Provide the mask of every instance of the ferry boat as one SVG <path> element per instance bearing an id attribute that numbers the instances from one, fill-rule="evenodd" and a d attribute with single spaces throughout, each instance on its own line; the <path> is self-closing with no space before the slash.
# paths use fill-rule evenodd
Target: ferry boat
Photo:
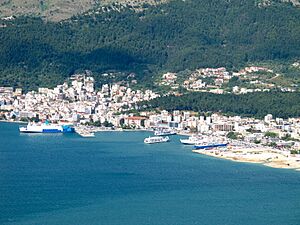
<path id="1" fill-rule="evenodd" d="M 167 142 L 170 141 L 170 140 L 168 136 L 164 137 L 149 137 L 144 139 L 144 143 L 148 144 L 161 143 Z"/>
<path id="2" fill-rule="evenodd" d="M 200 139 L 200 137 L 192 136 L 187 139 L 180 139 L 180 142 L 185 145 L 197 145 L 195 144 L 199 143 Z"/>
<path id="3" fill-rule="evenodd" d="M 176 135 L 177 133 L 175 131 L 163 129 L 164 130 L 158 130 L 154 131 L 154 135 L 157 136 L 163 136 Z"/>
<path id="4" fill-rule="evenodd" d="M 198 143 L 194 145 L 194 149 L 209 149 L 221 147 L 227 147 L 228 143 L 200 143 L 202 144 Z"/>
<path id="5" fill-rule="evenodd" d="M 25 133 L 71 133 L 75 132 L 75 129 L 72 127 L 68 125 L 51 124 L 48 122 L 46 122 L 41 124 L 31 123 L 27 123 L 29 124 L 25 127 L 20 127 L 19 130 L 20 132 Z"/>

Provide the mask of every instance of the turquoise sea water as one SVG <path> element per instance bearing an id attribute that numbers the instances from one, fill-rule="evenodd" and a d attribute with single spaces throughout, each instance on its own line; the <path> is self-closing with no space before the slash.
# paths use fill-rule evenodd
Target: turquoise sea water
<path id="1" fill-rule="evenodd" d="M 86 139 L 73 134 L 64 135 L 58 134 L 19 134 L 17 124 L 0 123 L 0 224 L 19 225 L 92 225 L 96 224 L 111 225 L 127 224 L 132 225 L 187 225 L 191 224 L 212 225 L 241 225 L 300 225 L 300 172 L 270 168 L 258 165 L 233 162 L 192 153 L 190 147 L 179 145 L 179 137 L 172 137 L 171 143 L 152 145 L 145 145 L 142 140 L 150 134 L 143 132 L 105 132 L 96 134 L 96 138 Z"/>

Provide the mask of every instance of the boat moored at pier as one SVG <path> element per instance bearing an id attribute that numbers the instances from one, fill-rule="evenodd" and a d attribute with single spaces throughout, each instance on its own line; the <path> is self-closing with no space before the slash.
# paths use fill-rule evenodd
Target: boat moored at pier
<path id="1" fill-rule="evenodd" d="M 47 122 L 43 123 L 39 123 L 41 124 L 33 123 L 27 123 L 29 124 L 25 127 L 20 127 L 19 130 L 22 133 L 74 133 L 75 131 L 76 130 L 72 127 L 68 125 L 51 124 Z"/>
<path id="2" fill-rule="evenodd" d="M 167 129 L 163 129 L 161 130 L 155 130 L 154 133 L 155 136 L 165 136 L 176 135 L 177 133 L 175 131 Z"/>
<path id="3" fill-rule="evenodd" d="M 200 142 L 200 137 L 194 136 L 192 136 L 187 139 L 180 139 L 180 142 L 185 145 L 195 145 Z"/>
<path id="4" fill-rule="evenodd" d="M 219 148 L 223 147 L 227 147 L 228 145 L 228 143 L 198 143 L 194 145 L 194 149 L 204 149 L 202 150 L 208 149 Z"/>

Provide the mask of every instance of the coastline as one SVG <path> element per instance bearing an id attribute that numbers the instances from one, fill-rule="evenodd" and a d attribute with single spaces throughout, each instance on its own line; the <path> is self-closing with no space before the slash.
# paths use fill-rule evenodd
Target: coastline
<path id="1" fill-rule="evenodd" d="M 126 129 L 118 128 L 114 129 L 102 127 L 97 127 L 91 126 L 81 125 L 79 126 L 75 126 L 75 132 L 79 135 L 83 137 L 95 137 L 95 133 L 102 132 L 151 132 L 151 130 L 147 129 Z"/>
<path id="2" fill-rule="evenodd" d="M 4 120 L 0 120 L 0 122 L 11 123 L 17 123 L 22 124 L 26 124 L 29 122 L 19 121 L 14 121 Z"/>
<path id="3" fill-rule="evenodd" d="M 238 162 L 247 163 L 255 163 L 274 168 L 287 169 L 292 169 L 300 172 L 300 157 L 285 155 L 274 150 L 268 148 L 260 147 L 262 148 L 253 149 L 245 148 L 241 149 L 227 150 L 217 150 L 219 149 L 211 150 L 192 150 L 194 153 L 206 155 L 212 157 L 224 159 Z"/>
<path id="4" fill-rule="evenodd" d="M 300 172 L 300 158 L 278 150 L 268 147 L 263 146 L 259 146 L 255 148 L 239 147 L 231 147 L 225 150 L 223 149 L 201 150 L 192 150 L 194 153 L 206 155 L 212 157 L 229 160 L 237 162 L 246 163 L 255 163 L 274 168 L 287 169 L 292 169 Z M 119 128 L 115 129 L 106 129 L 98 127 L 91 127 L 82 125 L 76 129 L 76 133 L 82 136 L 81 132 L 82 133 L 115 132 L 150 132 L 153 130 L 145 129 L 123 129 Z M 0 122 L 9 123 L 27 124 L 27 122 L 22 121 L 18 121 L 0 120 Z M 180 132 L 178 135 L 186 136 L 190 136 L 190 133 L 184 133 Z"/>

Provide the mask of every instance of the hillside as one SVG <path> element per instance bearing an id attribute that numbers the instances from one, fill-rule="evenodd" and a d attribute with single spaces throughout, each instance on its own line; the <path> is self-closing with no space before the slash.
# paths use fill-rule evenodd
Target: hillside
<path id="1" fill-rule="evenodd" d="M 71 0 L 26 0 L 27 1 L 19 0 L 5 0 L 0 2 L 0 18 L 3 17 L 23 15 L 31 15 L 40 16 L 45 19 L 53 21 L 58 21 L 70 18 L 74 15 L 81 14 L 95 7 L 103 6 L 108 5 L 115 3 L 134 6 L 136 5 L 140 5 L 144 3 L 151 4 L 158 4 L 167 0 L 103 0 L 81 0 L 77 1 Z"/>
<path id="2" fill-rule="evenodd" d="M 300 6 L 300 1 L 298 0 L 257 0 L 256 3 L 259 7 L 267 7 L 274 4 L 277 4 L 278 2 L 289 3 L 296 7 Z"/>
<path id="3" fill-rule="evenodd" d="M 231 94 L 221 95 L 209 93 L 192 93 L 183 95 L 179 97 L 171 96 L 157 98 L 148 102 L 141 103 L 139 104 L 141 108 L 146 110 L 159 108 L 170 111 L 179 110 L 189 110 L 201 113 L 200 114 L 208 112 L 218 112 L 230 115 L 238 115 L 240 116 L 262 118 L 269 113 L 276 117 L 288 118 L 291 117 L 300 117 L 300 93 L 289 93 L 271 92 L 269 93 L 252 93 L 241 95 L 235 95 Z"/>
<path id="4" fill-rule="evenodd" d="M 96 8 L 82 15 L 74 16 L 70 19 L 60 22 L 43 21 L 39 18 L 21 17 L 11 20 L 2 20 L 0 31 L 0 86 L 5 85 L 21 86 L 31 90 L 41 85 L 52 86 L 61 82 L 72 73 L 87 70 L 92 71 L 99 85 L 111 79 L 100 74 L 107 72 L 121 72 L 122 76 L 117 75 L 117 79 L 122 79 L 126 74 L 134 72 L 138 81 L 153 86 L 152 77 L 163 71 L 180 71 L 202 67 L 216 67 L 223 66 L 230 68 L 242 66 L 248 63 L 269 60 L 283 61 L 300 59 L 300 10 L 292 5 L 285 3 L 279 3 L 264 7 L 257 7 L 257 0 L 204 0 L 200 2 L 196 0 L 174 0 L 169 3 L 155 6 L 143 5 L 144 10 L 137 10 L 131 7 L 109 6 L 101 10 Z"/>

